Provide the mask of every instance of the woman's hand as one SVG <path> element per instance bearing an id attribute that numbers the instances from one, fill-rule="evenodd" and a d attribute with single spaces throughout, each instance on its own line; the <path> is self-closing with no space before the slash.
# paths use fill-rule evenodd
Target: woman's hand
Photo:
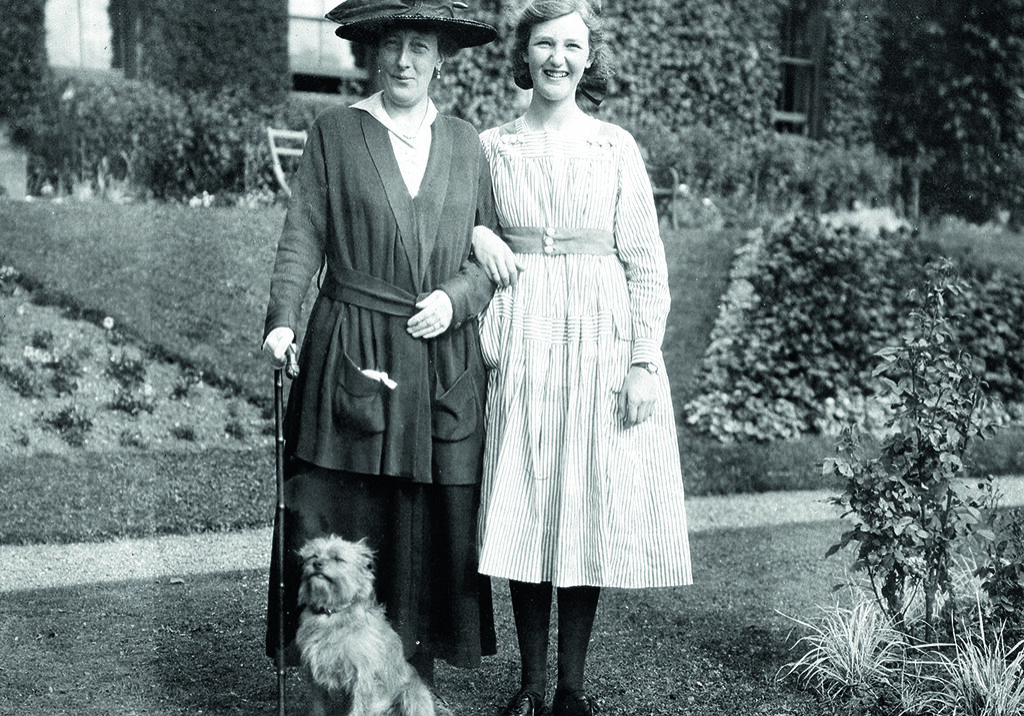
<path id="1" fill-rule="evenodd" d="M 657 391 L 657 385 L 655 376 L 641 366 L 631 366 L 624 381 L 617 398 L 617 417 L 625 427 L 631 427 L 646 421 L 653 413 Z"/>
<path id="2" fill-rule="evenodd" d="M 281 326 L 273 329 L 267 336 L 262 346 L 262 351 L 267 357 L 273 368 L 277 369 L 285 366 L 286 361 L 289 350 L 294 354 L 296 349 L 295 342 L 295 335 L 291 328 Z"/>
<path id="3" fill-rule="evenodd" d="M 407 326 L 407 330 L 414 338 L 423 339 L 435 338 L 447 330 L 451 323 L 453 315 L 453 306 L 450 298 L 444 291 L 435 290 L 415 304 L 421 310 L 409 319 Z"/>
<path id="4" fill-rule="evenodd" d="M 500 237 L 487 227 L 478 225 L 474 227 L 472 241 L 473 251 L 477 260 L 491 280 L 501 288 L 516 284 L 518 277 L 518 273 L 523 269 L 516 260 L 514 254 L 509 247 Z"/>

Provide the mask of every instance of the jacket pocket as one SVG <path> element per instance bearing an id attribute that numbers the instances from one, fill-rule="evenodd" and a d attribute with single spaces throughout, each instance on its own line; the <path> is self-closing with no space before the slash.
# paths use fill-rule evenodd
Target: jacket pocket
<path id="1" fill-rule="evenodd" d="M 384 408 L 381 382 L 363 374 L 361 370 L 347 355 L 342 355 L 342 362 L 334 392 L 332 407 L 335 421 L 342 427 L 365 434 L 377 434 L 383 432 L 385 428 Z"/>
<path id="2" fill-rule="evenodd" d="M 468 370 L 460 375 L 447 391 L 442 391 L 441 382 L 437 383 L 436 394 L 432 404 L 432 434 L 435 439 L 447 442 L 454 442 L 462 440 L 473 434 L 478 424 L 478 411 L 477 383 L 472 372 Z"/>

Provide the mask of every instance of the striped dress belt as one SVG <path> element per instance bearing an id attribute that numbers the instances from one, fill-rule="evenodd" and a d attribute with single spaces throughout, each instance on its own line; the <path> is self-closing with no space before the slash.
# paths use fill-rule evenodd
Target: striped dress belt
<path id="1" fill-rule="evenodd" d="M 548 255 L 583 254 L 600 256 L 617 254 L 612 232 L 598 229 L 547 227 L 520 227 L 503 228 L 503 238 L 514 253 L 540 253 Z"/>

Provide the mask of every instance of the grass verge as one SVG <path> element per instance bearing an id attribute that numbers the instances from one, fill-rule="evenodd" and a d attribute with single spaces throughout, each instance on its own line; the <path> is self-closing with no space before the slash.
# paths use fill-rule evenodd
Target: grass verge
<path id="1" fill-rule="evenodd" d="M 273 451 L 241 451 L 217 449 L 196 453 L 137 451 L 111 454 L 70 451 L 66 454 L 5 458 L 0 468 L 0 515 L 0 544 L 92 542 L 120 538 L 230 530 L 270 525 L 275 505 L 275 468 Z"/>

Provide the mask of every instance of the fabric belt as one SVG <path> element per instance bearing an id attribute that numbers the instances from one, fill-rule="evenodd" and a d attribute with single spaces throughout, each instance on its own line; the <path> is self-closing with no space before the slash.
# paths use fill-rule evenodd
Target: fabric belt
<path id="1" fill-rule="evenodd" d="M 503 237 L 514 253 L 542 253 L 548 255 L 583 254 L 603 256 L 617 254 L 612 232 L 599 229 L 544 227 L 508 227 L 503 230 Z"/>
<path id="2" fill-rule="evenodd" d="M 412 293 L 369 274 L 351 269 L 343 268 L 328 271 L 319 291 L 329 298 L 349 304 L 394 316 L 413 316 L 417 311 L 416 305 L 417 298 Z"/>

